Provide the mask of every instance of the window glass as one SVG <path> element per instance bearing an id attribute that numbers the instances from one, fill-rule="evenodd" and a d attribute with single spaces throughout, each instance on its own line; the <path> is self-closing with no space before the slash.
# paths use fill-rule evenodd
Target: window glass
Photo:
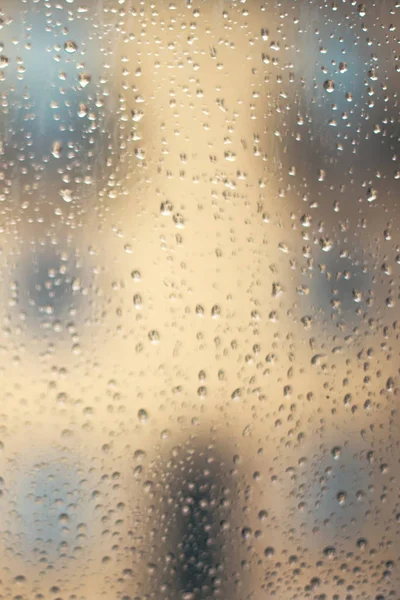
<path id="1" fill-rule="evenodd" d="M 399 417 L 399 107 L 398 103 L 400 3 L 395 0 L 360 2 L 351 0 L 4 0 L 0 8 L 0 556 L 0 599 L 115 600 L 306 599 L 386 599 L 399 597 L 398 534 L 400 517 L 398 471 Z"/>

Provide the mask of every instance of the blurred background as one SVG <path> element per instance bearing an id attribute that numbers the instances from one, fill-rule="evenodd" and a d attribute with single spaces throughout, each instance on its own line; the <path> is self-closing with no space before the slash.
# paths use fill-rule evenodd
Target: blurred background
<path id="1" fill-rule="evenodd" d="M 400 3 L 391 0 L 363 3 L 351 0 L 208 1 L 60 0 L 5 0 L 0 9 L 0 317 L 1 321 L 0 492 L 0 599 L 112 600 L 311 599 L 397 599 L 400 585 L 398 532 L 400 520 L 398 381 L 399 377 L 399 116 L 398 103 Z"/>

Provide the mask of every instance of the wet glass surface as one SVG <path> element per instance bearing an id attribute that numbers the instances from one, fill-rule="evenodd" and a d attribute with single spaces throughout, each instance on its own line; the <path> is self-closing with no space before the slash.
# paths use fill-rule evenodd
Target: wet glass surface
<path id="1" fill-rule="evenodd" d="M 386 600 L 399 597 L 399 332 L 399 135 L 400 5 L 396 0 L 362 3 L 351 0 L 180 0 L 176 2 L 121 0 L 5 0 L 0 7 L 0 505 L 0 600 L 160 600 L 262 599 L 299 600 Z"/>

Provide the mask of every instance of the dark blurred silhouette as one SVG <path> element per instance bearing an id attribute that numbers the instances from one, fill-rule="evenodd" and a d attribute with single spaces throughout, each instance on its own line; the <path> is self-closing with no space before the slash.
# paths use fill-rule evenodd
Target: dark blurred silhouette
<path id="1" fill-rule="evenodd" d="M 158 513 L 159 522 L 155 525 L 159 532 L 154 560 L 158 566 L 158 573 L 153 583 L 155 587 L 151 597 L 174 600 L 178 598 L 198 600 L 205 600 L 235 596 L 232 566 L 239 555 L 239 548 L 234 549 L 230 543 L 230 528 L 234 526 L 233 489 L 235 485 L 228 462 L 233 460 L 222 446 L 207 443 L 207 439 L 192 439 L 176 448 L 168 462 L 160 472 L 160 485 L 158 493 Z"/>

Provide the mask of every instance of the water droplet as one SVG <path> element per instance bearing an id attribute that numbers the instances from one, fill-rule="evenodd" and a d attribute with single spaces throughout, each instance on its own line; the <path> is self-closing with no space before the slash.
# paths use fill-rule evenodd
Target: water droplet
<path id="1" fill-rule="evenodd" d="M 80 86 L 83 88 L 84 88 L 90 83 L 91 79 L 91 75 L 88 73 L 80 73 L 78 78 Z"/>
<path id="2" fill-rule="evenodd" d="M 64 202 L 69 203 L 73 200 L 72 190 L 67 188 L 63 189 L 61 189 L 59 193 L 64 201 Z"/>
<path id="3" fill-rule="evenodd" d="M 138 122 L 142 119 L 144 115 L 143 111 L 139 110 L 132 110 L 131 113 L 132 119 L 134 122 Z"/>
<path id="4" fill-rule="evenodd" d="M 239 401 L 241 398 L 241 388 L 238 388 L 234 390 L 231 395 L 232 400 L 237 401 Z"/>
<path id="5" fill-rule="evenodd" d="M 151 343 L 156 345 L 157 344 L 158 344 L 160 340 L 158 331 L 154 330 L 153 330 L 149 332 L 148 337 Z"/>
<path id="6" fill-rule="evenodd" d="M 201 305 L 196 305 L 195 311 L 196 315 L 201 317 L 204 316 L 204 307 Z"/>
<path id="7" fill-rule="evenodd" d="M 61 142 L 56 140 L 56 141 L 53 142 L 52 147 L 52 155 L 56 158 L 60 158 L 62 150 L 62 144 Z"/>
<path id="8" fill-rule="evenodd" d="M 173 216 L 173 220 L 177 228 L 182 229 L 184 228 L 185 224 L 183 216 L 180 214 L 178 213 Z"/>
<path id="9" fill-rule="evenodd" d="M 319 244 L 321 248 L 324 252 L 328 252 L 332 250 L 333 246 L 333 241 L 328 238 L 320 238 L 319 243 Z"/>
<path id="10" fill-rule="evenodd" d="M 357 548 L 358 548 L 361 550 L 365 550 L 368 544 L 367 540 L 364 538 L 359 538 L 356 543 Z"/>
<path id="11" fill-rule="evenodd" d="M 324 88 L 326 92 L 331 93 L 335 90 L 335 84 L 333 80 L 326 80 L 323 85 Z"/>
<path id="12" fill-rule="evenodd" d="M 312 219 L 311 215 L 304 214 L 301 218 L 300 221 L 301 225 L 306 228 L 308 228 L 310 227 L 312 223 Z"/>
<path id="13" fill-rule="evenodd" d="M 160 213 L 164 216 L 168 216 L 172 214 L 173 209 L 173 205 L 171 201 L 169 200 L 165 200 L 167 201 L 162 202 L 160 206 Z"/>
<path id="14" fill-rule="evenodd" d="M 221 313 L 221 309 L 219 305 L 214 305 L 211 310 L 211 314 L 212 318 L 216 319 L 220 317 Z"/>
<path id="15" fill-rule="evenodd" d="M 375 189 L 371 188 L 369 188 L 367 192 L 367 201 L 371 203 L 377 199 L 377 192 Z"/>
<path id="16" fill-rule="evenodd" d="M 77 44 L 73 41 L 71 40 L 65 41 L 64 48 L 66 52 L 71 54 L 76 52 L 78 48 Z"/>
<path id="17" fill-rule="evenodd" d="M 146 423 L 148 420 L 148 414 L 146 410 L 144 409 L 140 409 L 138 412 L 138 418 L 142 423 Z"/>
<path id="18" fill-rule="evenodd" d="M 364 17 L 366 14 L 366 5 L 363 3 L 362 3 L 358 5 L 357 10 L 359 16 Z"/>
<path id="19" fill-rule="evenodd" d="M 252 529 L 248 527 L 243 527 L 241 533 L 243 539 L 248 540 L 252 535 Z"/>
<path id="20" fill-rule="evenodd" d="M 332 546 L 327 546 L 329 547 L 325 547 L 323 551 L 324 556 L 330 559 L 334 558 L 336 554 L 336 548 Z"/>
<path id="21" fill-rule="evenodd" d="M 140 294 L 135 294 L 133 298 L 133 303 L 136 309 L 141 309 L 142 305 L 142 298 Z"/>
<path id="22" fill-rule="evenodd" d="M 139 271 L 137 270 L 133 270 L 131 273 L 131 278 L 137 283 L 141 281 L 141 275 Z"/>

